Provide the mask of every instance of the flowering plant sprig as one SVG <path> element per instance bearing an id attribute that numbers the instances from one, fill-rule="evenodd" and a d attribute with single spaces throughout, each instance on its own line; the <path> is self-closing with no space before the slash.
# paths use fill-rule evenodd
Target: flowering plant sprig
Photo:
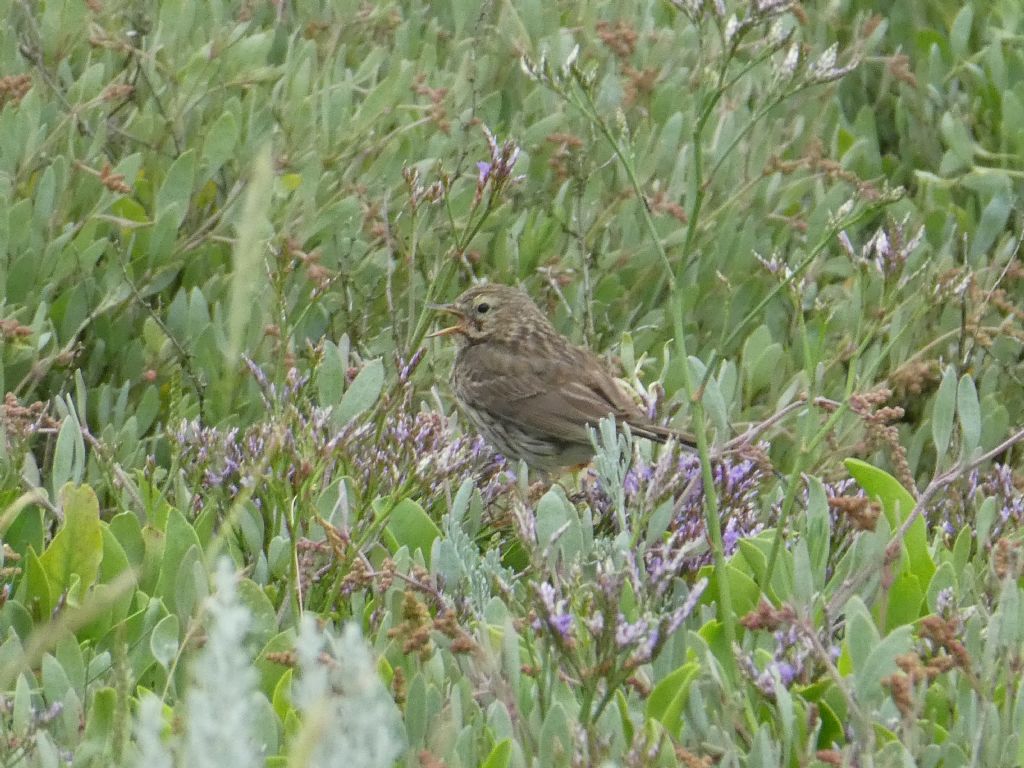
<path id="1" fill-rule="evenodd" d="M 513 173 L 522 149 L 512 140 L 508 139 L 500 143 L 488 127 L 483 124 L 482 129 L 488 150 L 488 159 L 476 161 L 477 174 L 474 194 L 468 210 L 463 213 L 456 212 L 453 207 L 454 198 L 453 191 L 459 176 L 441 172 L 438 181 L 428 185 L 421 183 L 418 171 L 407 171 L 405 175 L 409 189 L 412 217 L 412 241 L 410 246 L 409 263 L 414 265 L 417 255 L 417 235 L 420 225 L 416 217 L 422 201 L 427 200 L 442 204 L 451 232 L 452 243 L 444 260 L 428 282 L 424 305 L 419 313 L 407 342 L 407 352 L 411 355 L 423 341 L 432 316 L 429 305 L 442 296 L 459 263 L 469 266 L 467 254 L 469 247 L 486 222 L 506 199 L 510 190 L 524 180 L 526 176 Z"/>
<path id="2" fill-rule="evenodd" d="M 589 561 L 579 563 L 564 573 L 550 572 L 532 584 L 530 597 L 532 621 L 530 625 L 536 637 L 537 670 L 552 664 L 580 690 L 581 722 L 584 726 L 600 717 L 615 691 L 659 655 L 666 643 L 692 613 L 708 583 L 703 578 L 688 587 L 668 568 L 653 572 L 644 565 L 642 558 L 620 550 L 612 540 L 597 540 Z"/>

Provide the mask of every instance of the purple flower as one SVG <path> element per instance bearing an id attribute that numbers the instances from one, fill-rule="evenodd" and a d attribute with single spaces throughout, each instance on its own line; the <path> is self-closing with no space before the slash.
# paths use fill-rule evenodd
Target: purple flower
<path id="1" fill-rule="evenodd" d="M 573 623 L 572 615 L 568 614 L 560 614 L 558 615 L 553 615 L 548 618 L 548 622 L 549 626 L 561 635 L 565 639 L 569 639 Z"/>
<path id="2" fill-rule="evenodd" d="M 573 624 L 573 616 L 565 610 L 566 600 L 558 596 L 555 586 L 548 582 L 542 582 L 537 589 L 545 615 L 544 620 L 549 627 L 557 632 L 563 640 L 571 639 Z"/>
<path id="3" fill-rule="evenodd" d="M 501 460 L 485 448 L 479 437 L 456 434 L 450 421 L 438 413 L 419 409 L 410 383 L 406 379 L 380 430 L 368 414 L 339 429 L 331 422 L 330 412 L 303 396 L 311 376 L 294 368 L 285 373 L 286 385 L 280 393 L 272 387 L 265 373 L 251 361 L 246 361 L 253 378 L 260 384 L 267 417 L 243 428 L 205 428 L 196 420 L 183 420 L 170 431 L 171 442 L 189 487 L 199 492 L 191 502 L 199 508 L 211 494 L 233 494 L 241 487 L 253 488 L 253 501 L 258 503 L 274 482 L 302 483 L 310 470 L 317 472 L 324 488 L 340 475 L 352 476 L 361 486 L 383 496 L 402 488 L 420 497 L 427 504 L 446 495 L 459 478 L 474 474 L 485 503 L 508 491 L 514 484 Z M 418 354 L 400 369 L 409 377 L 422 356 Z"/>
<path id="4" fill-rule="evenodd" d="M 698 456 L 677 449 L 663 450 L 654 463 L 636 457 L 622 483 L 629 508 L 653 509 L 670 500 L 675 510 L 666 538 L 645 551 L 644 558 L 648 577 L 665 585 L 682 570 L 694 570 L 711 561 L 703 510 L 703 482 Z M 760 501 L 761 487 L 768 478 L 760 466 L 749 460 L 724 457 L 714 463 L 713 474 L 721 512 L 724 517 L 724 543 L 727 554 L 734 551 L 740 539 L 758 534 L 771 520 L 772 509 L 765 515 Z M 596 517 L 607 516 L 612 507 L 610 495 L 602 486 L 597 474 L 591 470 L 582 480 L 582 493 Z"/>
<path id="5" fill-rule="evenodd" d="M 1005 464 L 994 464 L 984 473 L 974 470 L 964 479 L 952 484 L 945 495 L 937 499 L 928 510 L 928 518 L 930 522 L 953 534 L 967 526 L 973 526 L 977 509 L 985 498 L 993 498 L 997 506 L 997 515 L 988 534 L 988 541 L 994 541 L 1002 536 L 1009 529 L 1015 529 L 1024 524 L 1024 494 L 1016 488 L 1012 468 Z"/>
<path id="6" fill-rule="evenodd" d="M 623 481 L 623 488 L 627 499 L 630 499 L 636 496 L 640 487 L 640 479 L 639 479 L 636 468 L 632 468 L 627 471 Z"/>
<path id="7" fill-rule="evenodd" d="M 520 153 L 520 148 L 509 140 L 499 146 L 495 137 L 487 127 L 483 125 L 483 129 L 488 146 L 490 156 L 489 161 L 477 161 L 478 177 L 474 205 L 478 204 L 482 201 L 485 190 L 490 189 L 492 199 L 496 198 L 505 188 L 509 183 L 516 183 L 522 180 L 523 176 L 513 176 L 512 173 Z"/>
<path id="8" fill-rule="evenodd" d="M 604 626 L 604 615 L 599 612 L 595 612 L 590 616 L 583 619 L 585 625 L 590 632 L 595 638 L 603 634 Z"/>

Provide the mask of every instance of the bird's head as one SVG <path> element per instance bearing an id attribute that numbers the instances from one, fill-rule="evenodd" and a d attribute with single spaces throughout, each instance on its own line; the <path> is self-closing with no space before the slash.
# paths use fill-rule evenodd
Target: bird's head
<path id="1" fill-rule="evenodd" d="M 453 335 L 459 345 L 476 343 L 486 340 L 510 340 L 525 333 L 552 330 L 550 324 L 526 293 L 517 288 L 499 284 L 485 284 L 470 288 L 449 304 L 433 305 L 433 309 L 453 315 L 456 319 L 455 324 L 435 332 L 430 337 Z"/>

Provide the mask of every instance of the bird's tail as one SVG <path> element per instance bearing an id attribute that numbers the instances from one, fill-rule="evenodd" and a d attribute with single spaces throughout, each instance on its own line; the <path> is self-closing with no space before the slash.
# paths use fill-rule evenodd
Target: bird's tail
<path id="1" fill-rule="evenodd" d="M 688 448 L 695 450 L 697 446 L 695 438 L 686 432 L 653 424 L 627 422 L 632 434 L 660 443 L 664 443 L 671 439 Z"/>

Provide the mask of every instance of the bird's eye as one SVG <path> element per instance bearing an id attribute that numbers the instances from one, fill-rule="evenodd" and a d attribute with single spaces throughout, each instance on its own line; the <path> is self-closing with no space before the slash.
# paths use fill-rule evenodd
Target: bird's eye
<path id="1" fill-rule="evenodd" d="M 481 302 L 477 305 L 476 310 L 478 314 L 485 314 L 490 310 L 490 305 L 486 302 Z"/>

